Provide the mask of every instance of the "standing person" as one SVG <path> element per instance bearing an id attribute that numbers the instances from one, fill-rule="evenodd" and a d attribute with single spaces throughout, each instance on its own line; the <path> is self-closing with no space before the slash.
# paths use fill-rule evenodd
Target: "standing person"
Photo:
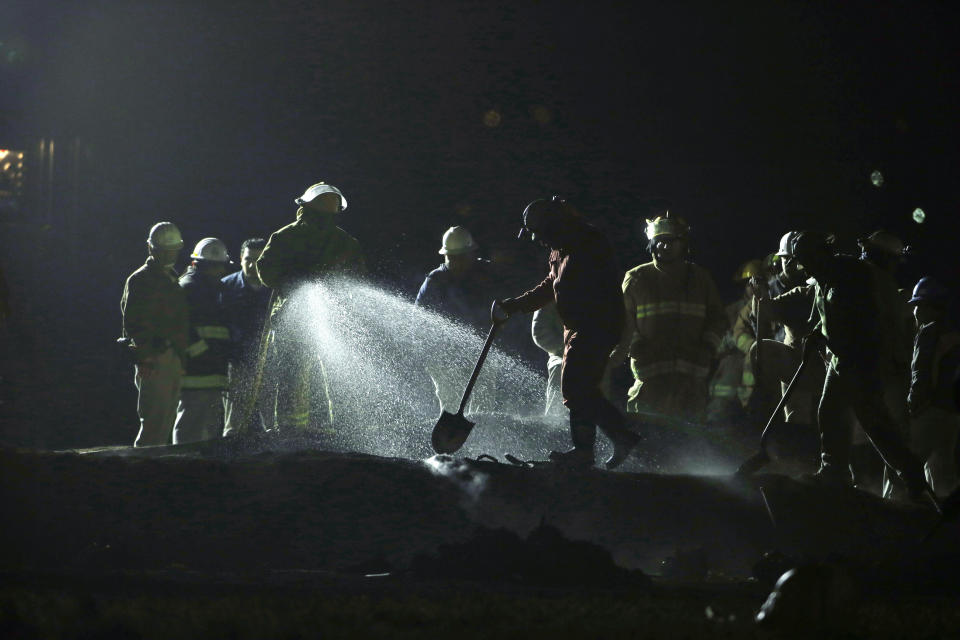
<path id="1" fill-rule="evenodd" d="M 229 365 L 230 386 L 224 405 L 225 422 L 224 437 L 243 430 L 247 425 L 240 424 L 244 397 L 254 392 L 257 356 L 261 335 L 267 315 L 271 290 L 262 283 L 256 269 L 256 263 L 267 242 L 262 238 L 249 238 L 242 243 L 240 258 L 241 270 L 222 278 L 222 303 L 233 343 Z M 258 390 L 258 397 L 253 400 L 252 428 L 262 431 L 272 427 L 273 421 L 272 405 L 268 408 L 262 388 Z"/>
<path id="2" fill-rule="evenodd" d="M 257 269 L 263 284 L 276 290 L 270 315 L 274 348 L 277 356 L 278 377 L 275 399 L 275 425 L 279 432 L 303 432 L 311 428 L 311 399 L 314 374 L 321 376 L 322 408 L 315 417 L 320 431 L 332 434 L 333 414 L 322 364 L 313 352 L 297 323 L 297 300 L 291 297 L 297 288 L 316 279 L 337 274 L 360 274 L 366 271 L 365 262 L 358 241 L 336 225 L 336 216 L 347 208 L 347 201 L 337 187 L 321 182 L 308 187 L 303 195 L 294 200 L 297 205 L 296 220 L 273 233 L 257 262 Z"/>
<path id="3" fill-rule="evenodd" d="M 484 334 L 489 328 L 489 300 L 499 298 L 499 288 L 490 262 L 479 257 L 479 248 L 468 229 L 462 226 L 448 228 L 442 238 L 442 245 L 438 252 L 445 262 L 427 275 L 417 294 L 415 305 L 439 313 Z M 440 363 L 427 363 L 428 372 L 433 382 L 441 410 L 456 413 L 463 389 L 463 380 L 469 377 L 472 365 L 467 363 L 462 367 L 446 361 Z M 493 411 L 497 404 L 496 375 L 489 362 L 471 399 L 469 411 Z"/>
<path id="4" fill-rule="evenodd" d="M 913 449 L 924 462 L 926 477 L 932 488 L 940 495 L 947 495 L 956 487 L 958 478 L 957 464 L 954 456 L 960 431 L 960 416 L 955 402 L 952 376 L 960 363 L 960 328 L 951 308 L 951 291 L 932 278 L 924 277 L 916 285 L 909 303 L 913 308 L 918 330 L 914 344 L 911 381 L 908 403 L 912 420 L 911 425 Z"/>
<path id="5" fill-rule="evenodd" d="M 821 442 L 821 466 L 811 479 L 822 484 L 834 486 L 851 486 L 852 479 L 849 467 L 853 425 L 855 417 L 884 461 L 904 481 L 912 499 L 920 499 L 928 490 L 921 463 L 905 444 L 899 428 L 884 401 L 884 383 L 881 365 L 888 356 L 890 341 L 883 334 L 881 299 L 878 282 L 869 266 L 854 257 L 833 254 L 825 234 L 805 230 L 792 241 L 793 254 L 809 275 L 815 279 L 815 307 L 830 358 L 818 413 Z"/>
<path id="6" fill-rule="evenodd" d="M 626 273 L 622 287 L 628 323 L 616 357 L 619 362 L 628 352 L 635 381 L 628 393 L 627 412 L 653 412 L 693 421 L 703 420 L 707 401 L 707 382 L 713 360 L 727 327 L 725 312 L 715 282 L 705 269 L 689 261 L 689 227 L 683 220 L 665 211 L 653 220 L 648 220 L 646 230 L 652 261 L 635 267 Z"/>
<path id="7" fill-rule="evenodd" d="M 534 343 L 542 350 L 547 353 L 547 370 L 548 374 L 545 401 L 544 415 L 550 417 L 566 417 L 567 411 L 562 402 L 561 375 L 564 346 L 564 326 L 557 312 L 555 302 L 550 304 L 534 312 L 531 325 L 531 332 Z"/>
<path id="8" fill-rule="evenodd" d="M 160 222 L 152 227 L 147 240 L 148 256 L 145 264 L 130 275 L 126 280 L 121 301 L 123 321 L 122 341 L 131 348 L 135 362 L 135 385 L 138 391 L 137 410 L 141 424 L 133 446 L 160 445 L 169 444 L 175 421 L 186 347 L 188 339 L 188 311 L 185 293 L 178 285 L 173 267 L 183 246 L 183 240 L 177 227 L 172 222 Z"/>
<path id="9" fill-rule="evenodd" d="M 564 404 L 569 409 L 571 436 L 574 448 L 565 452 L 550 452 L 551 460 L 579 467 L 588 467 L 594 464 L 594 449 L 597 426 L 614 443 L 614 454 L 605 462 L 608 469 L 616 468 L 626 459 L 641 438 L 625 428 L 625 418 L 602 394 L 601 385 L 611 352 L 616 346 L 623 327 L 622 297 L 618 288 L 619 272 L 614 262 L 610 244 L 599 230 L 584 221 L 572 205 L 554 195 L 552 200 L 535 200 L 525 208 L 520 238 L 529 238 L 551 249 L 548 275 L 538 286 L 517 297 L 496 303 L 507 314 L 535 311 L 554 301 L 564 328 L 564 347 L 561 374 L 561 388 Z"/>
<path id="10" fill-rule="evenodd" d="M 783 328 L 783 341 L 764 339 L 751 350 L 751 358 L 755 363 L 758 358 L 762 358 L 763 379 L 758 381 L 762 397 L 770 399 L 774 407 L 800 364 L 802 354 L 801 339 L 814 328 L 810 320 L 815 296 L 814 286 L 806 282 L 806 276 L 792 252 L 792 242 L 800 233 L 796 231 L 790 231 L 782 236 L 777 254 L 779 258 L 780 270 L 769 296 L 761 295 L 756 298 L 755 305 L 761 316 Z M 808 425 L 811 429 L 816 423 L 817 406 L 822 389 L 825 369 L 819 360 L 806 366 L 784 408 L 784 422 L 799 426 Z"/>
<path id="11" fill-rule="evenodd" d="M 196 246 L 191 256 L 192 262 L 178 282 L 186 294 L 190 321 L 190 343 L 186 350 L 186 371 L 183 377 L 180 400 L 173 432 L 173 444 L 180 444 L 220 438 L 223 430 L 223 404 L 228 382 L 228 363 L 232 347 L 230 332 L 221 302 L 223 285 L 220 280 L 226 272 L 229 261 L 226 245 L 218 238 L 203 238 Z"/>

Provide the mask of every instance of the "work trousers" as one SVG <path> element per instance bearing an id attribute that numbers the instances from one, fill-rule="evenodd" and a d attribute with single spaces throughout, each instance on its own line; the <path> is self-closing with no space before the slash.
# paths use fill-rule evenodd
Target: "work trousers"
<path id="1" fill-rule="evenodd" d="M 960 432 L 960 415 L 935 407 L 929 407 L 912 420 L 911 425 L 913 450 L 924 463 L 924 468 L 927 480 L 937 494 L 943 496 L 947 495 L 957 486 L 958 472 L 954 454 Z"/>
<path id="2" fill-rule="evenodd" d="M 134 383 L 138 391 L 137 409 L 140 421 L 140 428 L 133 446 L 165 445 L 170 443 L 177 412 L 177 402 L 180 392 L 182 373 L 182 363 L 171 347 L 163 352 L 146 359 L 143 366 L 135 366 Z"/>
<path id="3" fill-rule="evenodd" d="M 275 400 L 275 425 L 279 431 L 287 433 L 306 432 L 310 431 L 332 435 L 334 419 L 325 369 L 314 349 L 302 341 L 274 334 L 273 344 L 276 350 L 277 376 Z"/>
<path id="4" fill-rule="evenodd" d="M 547 367 L 548 373 L 545 395 L 545 406 L 544 415 L 548 417 L 559 418 L 567 418 L 568 412 L 563 404 L 563 398 L 561 385 L 562 373 L 562 361 L 551 357 Z"/>
<path id="5" fill-rule="evenodd" d="M 224 423 L 223 402 L 225 391 L 220 388 L 210 388 L 208 389 L 182 389 L 173 432 L 173 444 L 182 444 L 210 440 L 221 437 Z"/>
<path id="6" fill-rule="evenodd" d="M 593 449 L 597 427 L 616 444 L 628 440 L 630 436 L 623 416 L 602 393 L 602 384 L 611 353 L 619 337 L 600 332 L 595 334 L 564 330 L 564 353 L 561 368 L 561 390 L 564 404 L 570 411 L 571 435 L 575 449 Z"/>
<path id="7" fill-rule="evenodd" d="M 833 467 L 845 469 L 849 467 L 853 430 L 857 420 L 887 466 L 896 471 L 911 490 L 916 491 L 921 489 L 925 481 L 921 463 L 909 449 L 901 435 L 901 431 L 884 401 L 884 382 L 875 369 L 853 367 L 844 362 L 843 374 L 839 373 L 833 366 L 828 367 L 818 411 L 818 418 L 821 440 L 821 462 L 824 467 Z"/>
<path id="8" fill-rule="evenodd" d="M 256 432 L 263 431 L 273 426 L 274 410 L 272 396 L 267 390 L 273 391 L 276 383 L 265 370 L 256 390 L 256 363 L 243 362 L 239 364 L 231 362 L 228 371 L 230 386 L 228 393 L 224 397 L 224 437 L 235 434 L 247 428 Z M 244 412 L 249 406 L 250 414 L 246 425 L 242 424 Z M 251 399 L 249 395 L 256 392 L 258 397 Z"/>
<path id="9" fill-rule="evenodd" d="M 813 425 L 816 421 L 818 403 L 823 387 L 826 368 L 821 356 L 816 353 L 811 353 L 808 362 L 783 410 L 784 422 Z M 761 345 L 761 379 L 756 381 L 769 397 L 778 399 L 785 391 L 802 360 L 802 349 L 798 346 L 787 345 L 779 341 L 764 339 Z M 751 353 L 755 364 L 757 355 L 755 347 Z"/>
<path id="10" fill-rule="evenodd" d="M 637 379 L 628 392 L 627 413 L 637 413 L 646 412 L 659 414 L 693 422 L 703 422 L 707 401 L 707 379 L 703 377 L 682 373 L 668 373 L 641 380 Z"/>

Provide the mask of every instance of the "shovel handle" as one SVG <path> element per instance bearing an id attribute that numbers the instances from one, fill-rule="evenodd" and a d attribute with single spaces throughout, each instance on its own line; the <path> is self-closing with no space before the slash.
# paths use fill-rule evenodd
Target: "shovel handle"
<path id="1" fill-rule="evenodd" d="M 474 369 L 462 396 L 457 415 L 462 416 L 471 393 L 479 375 L 482 366 L 485 360 L 501 322 L 493 322 L 481 352 Z"/>
<path id="2" fill-rule="evenodd" d="M 808 364 L 810 356 L 805 342 L 801 361 L 776 407 L 770 416 L 761 435 L 760 442 L 760 447 L 762 451 L 766 452 L 766 442 L 772 426 L 781 411 L 786 403 L 790 398 L 796 386 L 798 380 Z"/>

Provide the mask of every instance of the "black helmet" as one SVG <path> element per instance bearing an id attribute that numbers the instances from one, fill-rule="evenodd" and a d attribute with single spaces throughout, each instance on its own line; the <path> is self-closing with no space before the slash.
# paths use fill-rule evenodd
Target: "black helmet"
<path id="1" fill-rule="evenodd" d="M 551 199 L 538 199 L 529 203 L 523 211 L 523 225 L 518 235 L 518 239 L 532 239 L 535 234 L 555 229 L 560 223 L 569 218 L 574 217 L 575 213 L 572 206 L 559 196 L 554 195 Z"/>

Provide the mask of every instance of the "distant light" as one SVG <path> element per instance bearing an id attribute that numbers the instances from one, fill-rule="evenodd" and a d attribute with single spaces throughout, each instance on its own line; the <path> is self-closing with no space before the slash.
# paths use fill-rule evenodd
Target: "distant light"
<path id="1" fill-rule="evenodd" d="M 542 105 L 536 105 L 530 108 L 530 112 L 535 121 L 542 125 L 548 125 L 552 121 L 553 115 L 550 109 Z"/>
<path id="2" fill-rule="evenodd" d="M 870 180 L 873 185 L 878 188 L 882 187 L 884 183 L 884 177 L 882 173 L 878 170 L 874 170 L 870 176 Z"/>
<path id="3" fill-rule="evenodd" d="M 486 112 L 483 117 L 483 121 L 484 125 L 490 128 L 496 128 L 501 124 L 502 120 L 502 116 L 497 110 L 491 109 Z"/>
<path id="4" fill-rule="evenodd" d="M 912 214 L 912 218 L 916 224 L 920 224 L 924 223 L 926 219 L 926 215 L 924 211 L 920 208 L 916 208 Z"/>

